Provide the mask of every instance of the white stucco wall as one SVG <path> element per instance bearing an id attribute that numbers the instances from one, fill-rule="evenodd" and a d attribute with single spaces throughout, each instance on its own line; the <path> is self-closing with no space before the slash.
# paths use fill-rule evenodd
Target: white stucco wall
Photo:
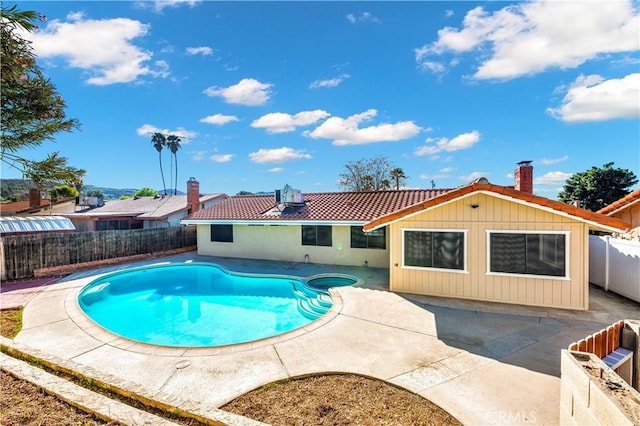
<path id="1" fill-rule="evenodd" d="M 202 255 L 299 262 L 304 262 L 306 253 L 311 263 L 361 266 L 366 262 L 369 267 L 389 267 L 389 254 L 388 249 L 350 249 L 350 226 L 332 226 L 332 247 L 325 247 L 302 245 L 301 226 L 296 225 L 263 226 L 233 225 L 234 243 L 212 242 L 210 236 L 210 225 L 198 225 L 198 254 Z"/>

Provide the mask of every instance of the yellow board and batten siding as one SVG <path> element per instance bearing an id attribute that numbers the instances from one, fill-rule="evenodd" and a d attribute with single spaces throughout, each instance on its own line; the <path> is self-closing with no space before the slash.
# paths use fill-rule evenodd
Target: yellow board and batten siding
<path id="1" fill-rule="evenodd" d="M 585 223 L 540 209 L 485 194 L 475 194 L 409 217 L 389 225 L 388 234 L 390 238 L 390 290 L 397 292 L 527 305 L 584 310 L 588 309 L 588 228 Z M 545 231 L 568 232 L 567 242 L 568 246 L 568 278 L 540 278 L 488 273 L 488 231 Z M 414 268 L 403 268 L 403 229 L 441 229 L 466 231 L 465 271 L 454 271 Z"/>
<path id="2" fill-rule="evenodd" d="M 374 249 L 350 248 L 351 242 L 350 226 L 332 226 L 332 247 L 302 245 L 302 231 L 300 225 L 255 226 L 236 224 L 233 228 L 233 243 L 219 242 L 212 242 L 210 235 L 210 225 L 198 225 L 198 254 L 202 255 L 283 261 L 303 262 L 307 259 L 310 263 L 355 266 L 361 266 L 365 265 L 372 267 L 388 267 L 389 258 L 388 233 L 386 249 Z"/>

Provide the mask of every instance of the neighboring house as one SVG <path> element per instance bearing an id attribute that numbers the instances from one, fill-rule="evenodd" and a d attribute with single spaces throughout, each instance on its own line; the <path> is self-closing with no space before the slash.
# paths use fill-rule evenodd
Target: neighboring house
<path id="1" fill-rule="evenodd" d="M 180 220 L 199 209 L 210 207 L 228 198 L 226 194 L 199 195 L 199 183 L 194 179 L 190 179 L 187 183 L 187 195 L 179 195 L 148 197 L 139 197 L 122 200 L 106 200 L 103 206 L 90 209 L 77 213 L 64 214 L 65 217 L 70 218 L 79 232 L 110 230 L 141 229 L 153 229 L 180 226 Z"/>
<path id="2" fill-rule="evenodd" d="M 365 265 L 390 268 L 390 290 L 398 292 L 583 310 L 588 309 L 588 276 L 589 230 L 626 231 L 632 226 L 626 222 L 532 194 L 533 168 L 525 162 L 516 168 L 516 188 L 490 184 L 484 178 L 454 190 L 417 190 L 299 194 L 292 196 L 234 196 L 217 205 L 192 214 L 181 223 L 198 226 L 198 254 L 208 255 L 348 265 Z"/>
<path id="3" fill-rule="evenodd" d="M 29 200 L 18 201 L 16 202 L 0 203 L 0 216 L 24 216 L 36 214 L 42 215 L 51 213 L 51 209 L 56 214 L 61 211 L 73 211 L 75 204 L 75 198 L 61 198 L 54 200 L 41 197 L 41 191 L 37 189 L 31 189 L 29 192 Z"/>
<path id="4" fill-rule="evenodd" d="M 615 233 L 623 238 L 640 241 L 640 189 L 637 190 L 599 210 L 598 213 L 623 220 L 630 223 L 634 229 L 627 233 Z"/>

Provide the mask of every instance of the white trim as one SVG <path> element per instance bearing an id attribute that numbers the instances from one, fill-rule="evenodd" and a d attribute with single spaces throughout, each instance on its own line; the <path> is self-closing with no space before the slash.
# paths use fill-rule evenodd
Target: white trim
<path id="1" fill-rule="evenodd" d="M 550 213 L 565 217 L 581 222 L 586 223 L 599 230 L 603 230 L 611 232 L 620 232 L 621 229 L 605 225 L 595 222 L 558 210 L 505 195 L 496 193 L 496 192 L 484 190 L 478 190 L 460 196 L 455 198 L 415 212 L 389 222 L 386 222 L 371 229 L 373 230 L 399 222 L 440 207 L 478 194 L 482 194 L 513 202 Z M 437 198 L 437 197 L 421 202 L 424 203 Z"/>
<path id="2" fill-rule="evenodd" d="M 184 225 L 204 225 L 221 224 L 244 225 L 258 225 L 297 226 L 305 225 L 326 226 L 362 226 L 369 222 L 365 221 L 343 221 L 339 222 L 333 221 L 305 220 L 292 221 L 288 220 L 273 220 L 269 221 L 261 220 L 221 220 L 209 219 L 205 220 L 187 219 L 179 222 Z"/>
<path id="3" fill-rule="evenodd" d="M 430 228 L 401 228 L 401 236 L 402 234 L 401 245 L 402 254 L 401 265 L 401 269 L 411 269 L 427 271 L 446 272 L 460 273 L 469 274 L 468 267 L 468 251 L 467 247 L 468 241 L 468 229 Z M 409 265 L 405 265 L 405 231 L 429 232 L 433 233 L 436 232 L 445 233 L 443 232 L 462 233 L 463 235 L 463 269 L 452 269 L 432 267 L 424 267 Z"/>
<path id="4" fill-rule="evenodd" d="M 370 231 L 402 221 L 423 213 L 457 201 L 471 196 L 476 194 L 478 192 L 473 192 L 451 200 L 446 201 L 442 203 L 417 211 L 402 217 L 394 220 L 377 226 L 369 230 Z M 424 203 L 439 197 L 435 197 L 430 199 L 429 199 L 413 205 Z M 398 210 L 404 210 L 413 206 L 408 206 L 408 207 L 400 209 Z M 392 214 L 396 212 L 392 212 L 388 214 Z M 364 223 L 368 223 L 376 219 L 370 221 Z M 442 195 L 447 194 L 446 192 Z"/>
<path id="5" fill-rule="evenodd" d="M 516 229 L 502 230 L 498 230 L 486 229 L 486 275 L 491 276 L 503 276 L 529 278 L 558 280 L 561 281 L 570 281 L 570 239 L 571 231 L 563 231 L 531 230 L 520 230 Z M 539 275 L 529 274 L 508 273 L 504 272 L 494 272 L 490 270 L 491 259 L 490 233 L 515 234 L 536 234 L 559 235 L 565 235 L 565 267 L 564 276 Z"/>
<path id="6" fill-rule="evenodd" d="M 620 232 L 621 229 L 605 225 L 582 218 L 578 216 L 575 216 L 565 212 L 548 207 L 515 198 L 489 191 L 480 190 L 475 193 L 479 192 L 487 195 L 491 195 L 498 198 L 514 202 L 523 205 L 561 216 L 592 225 L 592 226 L 602 230 L 613 232 Z"/>

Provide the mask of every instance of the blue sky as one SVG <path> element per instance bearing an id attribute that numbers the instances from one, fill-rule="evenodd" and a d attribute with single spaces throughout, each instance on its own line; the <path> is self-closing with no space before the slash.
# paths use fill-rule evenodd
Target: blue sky
<path id="1" fill-rule="evenodd" d="M 513 170 L 519 160 L 533 160 L 535 193 L 555 199 L 569 175 L 611 162 L 640 176 L 640 5 L 637 1 L 505 2 L 217 2 L 31 1 L 18 3 L 21 9 L 34 10 L 48 17 L 30 37 L 44 72 L 55 84 L 68 105 L 67 114 L 81 121 L 81 130 L 56 136 L 56 141 L 22 154 L 35 159 L 57 150 L 75 167 L 87 169 L 86 184 L 119 188 L 162 187 L 157 154 L 150 141 L 154 131 L 183 137 L 178 157 L 178 189 L 185 191 L 188 177 L 199 179 L 202 192 L 270 191 L 287 183 L 305 192 L 340 191 L 338 180 L 346 162 L 383 155 L 406 172 L 408 188 L 455 188 L 481 176 L 501 185 L 513 185 Z M 171 173 L 169 152 L 164 151 L 163 162 L 168 188 Z M 5 166 L 2 177 L 21 177 Z"/>

